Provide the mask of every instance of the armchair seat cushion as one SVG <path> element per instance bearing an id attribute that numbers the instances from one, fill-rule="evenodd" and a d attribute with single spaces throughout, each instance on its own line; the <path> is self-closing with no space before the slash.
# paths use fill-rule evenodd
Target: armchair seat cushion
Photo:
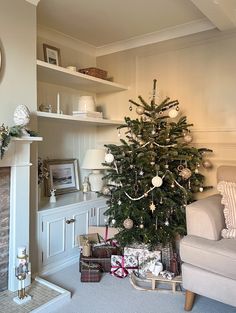
<path id="1" fill-rule="evenodd" d="M 181 260 L 184 262 L 214 273 L 233 279 L 236 279 L 236 239 L 223 239 L 216 241 L 203 238 L 195 236 L 187 235 L 181 241 L 180 248 L 180 252 Z"/>

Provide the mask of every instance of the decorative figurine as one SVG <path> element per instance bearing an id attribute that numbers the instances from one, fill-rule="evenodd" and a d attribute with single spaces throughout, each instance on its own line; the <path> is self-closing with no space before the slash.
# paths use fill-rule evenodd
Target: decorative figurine
<path id="1" fill-rule="evenodd" d="M 85 176 L 84 179 L 84 181 L 82 185 L 83 186 L 82 189 L 84 193 L 89 192 L 90 191 L 90 187 L 89 180 L 87 176 Z"/>
<path id="2" fill-rule="evenodd" d="M 20 247 L 18 248 L 17 259 L 17 263 L 15 269 L 15 276 L 17 277 L 18 281 L 18 296 L 14 298 L 12 300 L 18 304 L 22 304 L 27 302 L 31 300 L 31 296 L 26 293 L 25 290 L 25 280 L 30 273 L 30 264 L 28 261 L 28 256 L 26 253 L 26 247 Z"/>
<path id="3" fill-rule="evenodd" d="M 30 119 L 30 112 L 27 106 L 22 104 L 17 106 L 14 112 L 14 116 L 13 118 L 15 125 L 20 126 L 22 126 L 22 134 L 25 136 L 29 136 L 28 132 L 26 131 L 25 126 L 29 123 Z"/>
<path id="4" fill-rule="evenodd" d="M 55 203 L 56 201 L 56 196 L 55 195 L 56 189 L 51 189 L 50 192 L 50 203 Z"/>

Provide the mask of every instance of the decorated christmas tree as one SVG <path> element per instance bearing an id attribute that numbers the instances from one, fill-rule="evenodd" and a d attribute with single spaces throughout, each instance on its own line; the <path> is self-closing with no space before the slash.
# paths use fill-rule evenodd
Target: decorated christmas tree
<path id="1" fill-rule="evenodd" d="M 108 199 L 109 208 L 105 213 L 108 217 L 108 222 L 119 229 L 118 239 L 122 246 L 134 243 L 144 243 L 152 246 L 169 243 L 178 234 L 182 235 L 186 233 L 185 210 L 186 205 L 194 200 L 194 193 L 202 192 L 210 187 L 204 185 L 204 177 L 200 172 L 201 166 L 211 167 L 211 162 L 203 156 L 211 150 L 205 148 L 197 149 L 191 145 L 192 137 L 189 129 L 193 124 L 188 124 L 185 116 L 179 116 L 179 101 L 167 99 L 156 105 L 156 80 L 154 80 L 152 98 L 149 104 L 139 95 L 139 103 L 129 99 L 130 111 L 135 105 L 137 114 L 141 117 L 134 119 L 125 116 L 125 124 L 118 127 L 118 129 L 125 128 L 126 139 L 120 139 L 120 145 L 106 144 L 107 151 L 105 162 L 107 166 L 107 173 L 106 178 L 108 182 L 107 186 L 103 188 L 103 193 Z"/>

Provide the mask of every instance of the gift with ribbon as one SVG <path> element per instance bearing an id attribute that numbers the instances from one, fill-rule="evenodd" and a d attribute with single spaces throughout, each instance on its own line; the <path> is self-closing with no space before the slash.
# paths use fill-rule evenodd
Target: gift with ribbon
<path id="1" fill-rule="evenodd" d="M 160 261 L 161 261 L 161 251 L 159 250 L 150 251 L 148 246 L 146 245 L 134 245 L 132 246 L 128 246 L 124 248 L 124 255 L 127 256 L 133 256 L 137 258 L 139 267 L 138 271 L 134 271 L 138 274 L 139 277 L 145 278 L 147 270 L 153 272 L 153 268 L 156 263 Z"/>
<path id="2" fill-rule="evenodd" d="M 136 257 L 134 256 L 126 256 L 116 255 L 112 255 L 111 258 L 111 274 L 116 277 L 120 278 L 124 278 L 130 274 L 133 271 L 138 269 L 138 261 Z"/>

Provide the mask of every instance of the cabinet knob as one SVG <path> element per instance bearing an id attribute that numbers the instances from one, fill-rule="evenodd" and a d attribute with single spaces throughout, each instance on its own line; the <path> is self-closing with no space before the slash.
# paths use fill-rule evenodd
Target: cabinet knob
<path id="1" fill-rule="evenodd" d="M 69 219 L 71 220 L 66 220 L 66 224 L 74 223 L 75 221 L 75 219 Z"/>

